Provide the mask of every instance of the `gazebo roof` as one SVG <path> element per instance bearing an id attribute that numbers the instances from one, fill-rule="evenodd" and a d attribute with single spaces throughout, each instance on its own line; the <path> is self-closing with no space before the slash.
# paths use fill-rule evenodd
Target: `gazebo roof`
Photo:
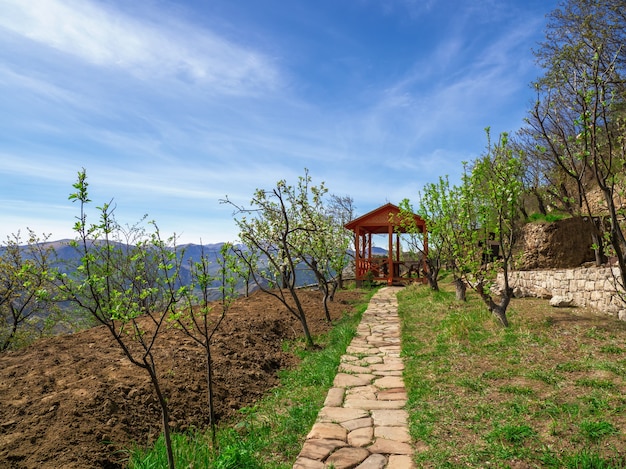
<path id="1" fill-rule="evenodd" d="M 393 204 L 388 203 L 355 219 L 344 225 L 346 229 L 356 232 L 358 227 L 362 231 L 374 234 L 388 234 L 390 225 L 394 227 L 394 232 L 399 233 L 407 232 L 401 225 L 399 216 L 401 212 L 400 208 Z M 425 221 L 418 215 L 414 214 L 415 223 L 424 233 L 426 225 Z"/>

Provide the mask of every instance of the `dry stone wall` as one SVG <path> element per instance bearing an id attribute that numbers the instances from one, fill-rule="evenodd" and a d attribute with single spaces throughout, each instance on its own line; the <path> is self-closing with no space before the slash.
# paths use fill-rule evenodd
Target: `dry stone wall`
<path id="1" fill-rule="evenodd" d="M 510 283 L 516 297 L 534 297 L 547 298 L 560 297 L 572 301 L 573 306 L 591 307 L 607 314 L 616 315 L 622 320 L 626 320 L 626 306 L 622 298 L 624 298 L 623 289 L 621 298 L 616 288 L 619 271 L 618 267 L 582 267 L 580 268 L 521 271 L 510 272 Z M 503 286 L 503 279 L 499 275 L 498 284 Z"/>

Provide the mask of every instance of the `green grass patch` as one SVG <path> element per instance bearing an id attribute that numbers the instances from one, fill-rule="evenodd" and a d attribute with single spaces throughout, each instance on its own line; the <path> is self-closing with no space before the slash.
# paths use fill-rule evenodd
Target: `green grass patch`
<path id="1" fill-rule="evenodd" d="M 538 223 L 553 222 L 568 218 L 572 215 L 567 214 L 551 213 L 545 215 L 540 213 L 533 213 L 528 217 L 528 221 L 531 222 Z"/>
<path id="2" fill-rule="evenodd" d="M 553 311 L 546 300 L 513 299 L 508 312 L 511 326 L 504 330 L 493 317 L 477 295 L 468 291 L 468 303 L 455 302 L 452 286 L 442 282 L 443 293 L 433 294 L 424 286 L 409 286 L 399 294 L 399 310 L 402 326 L 403 355 L 405 359 L 404 377 L 407 388 L 410 433 L 421 449 L 414 457 L 416 466 L 431 468 L 482 467 L 625 468 L 626 448 L 623 443 L 626 430 L 626 399 L 622 396 L 626 385 L 626 360 L 620 360 L 620 347 L 612 344 L 626 343 L 626 324 L 609 317 L 578 313 L 574 321 Z"/>
<path id="3" fill-rule="evenodd" d="M 611 423 L 606 421 L 593 421 L 585 420 L 579 423 L 579 430 L 583 437 L 594 443 L 608 436 L 618 434 L 619 432 L 615 426 Z"/>

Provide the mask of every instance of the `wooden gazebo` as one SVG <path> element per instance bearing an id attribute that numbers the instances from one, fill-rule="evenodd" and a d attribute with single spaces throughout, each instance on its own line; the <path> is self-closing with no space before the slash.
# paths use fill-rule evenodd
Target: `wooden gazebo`
<path id="1" fill-rule="evenodd" d="M 401 259 L 400 235 L 407 232 L 400 220 L 400 208 L 390 203 L 388 203 L 376 209 L 351 221 L 344 226 L 355 233 L 355 276 L 357 284 L 361 285 L 364 280 L 386 281 L 388 285 L 401 284 L 419 279 L 424 283 L 426 280 L 419 275 L 420 269 L 427 269 L 423 256 L 417 259 Z M 372 248 L 372 237 L 376 234 L 388 234 L 388 244 L 386 255 L 382 256 L 373 255 Z M 425 255 L 428 251 L 426 223 L 422 218 L 414 214 L 414 221 L 419 231 L 424 234 L 423 250 Z"/>

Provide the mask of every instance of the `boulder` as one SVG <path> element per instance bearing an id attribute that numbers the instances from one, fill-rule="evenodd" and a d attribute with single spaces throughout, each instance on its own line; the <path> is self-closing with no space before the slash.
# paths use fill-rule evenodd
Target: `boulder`
<path id="1" fill-rule="evenodd" d="M 553 307 L 572 307 L 573 305 L 573 298 L 564 296 L 560 296 L 556 295 L 550 299 L 550 305 Z"/>

